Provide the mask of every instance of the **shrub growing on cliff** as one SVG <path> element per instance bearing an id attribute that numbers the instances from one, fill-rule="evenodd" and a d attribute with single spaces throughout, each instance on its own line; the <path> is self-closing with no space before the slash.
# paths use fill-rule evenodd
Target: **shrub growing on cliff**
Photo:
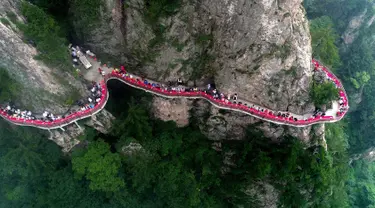
<path id="1" fill-rule="evenodd" d="M 100 10 L 103 5 L 103 1 L 101 0 L 71 0 L 70 3 L 70 14 L 71 12 L 73 18 L 72 21 L 75 26 L 76 32 L 82 33 L 81 35 L 89 34 L 85 32 L 85 31 L 93 29 L 101 20 Z"/>
<path id="2" fill-rule="evenodd" d="M 319 106 L 327 104 L 332 101 L 338 98 L 339 94 L 339 90 L 335 87 L 333 83 L 329 82 L 327 82 L 320 84 L 314 83 L 311 93 L 311 97 L 315 105 Z"/>
<path id="3" fill-rule="evenodd" d="M 54 20 L 53 18 L 48 15 L 41 9 L 29 3 L 23 2 L 21 7 L 21 11 L 27 20 L 27 24 L 18 24 L 20 28 L 23 32 L 27 39 L 34 42 L 39 53 L 35 58 L 42 60 L 48 65 L 53 67 L 57 67 L 65 69 L 70 69 L 70 56 L 67 50 L 67 40 L 61 34 L 60 28 Z"/>
<path id="4" fill-rule="evenodd" d="M 5 102 L 3 101 L 8 101 L 14 98 L 19 90 L 20 86 L 7 72 L 4 68 L 0 68 L 0 103 Z"/>
<path id="5" fill-rule="evenodd" d="M 181 0 L 146 0 L 145 3 L 146 7 L 145 8 L 146 10 L 144 14 L 147 21 L 151 24 L 157 23 L 160 17 L 166 17 L 176 13 L 181 4 Z"/>
<path id="6" fill-rule="evenodd" d="M 313 54 L 320 59 L 325 63 L 331 66 L 336 67 L 340 65 L 340 58 L 338 49 L 335 43 L 338 38 L 338 36 L 334 30 L 332 20 L 327 16 L 323 16 L 315 19 L 310 22 L 310 29 L 311 33 L 312 41 Z"/>

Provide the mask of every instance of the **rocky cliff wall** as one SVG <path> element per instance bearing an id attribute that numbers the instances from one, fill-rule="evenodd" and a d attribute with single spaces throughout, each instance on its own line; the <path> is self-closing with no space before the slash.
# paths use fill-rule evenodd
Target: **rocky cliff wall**
<path id="1" fill-rule="evenodd" d="M 111 0 L 106 0 L 103 8 L 112 18 L 104 18 L 111 23 L 103 24 L 92 31 L 92 38 L 84 40 L 86 44 L 91 45 L 94 51 L 108 51 L 104 56 L 112 56 L 119 60 L 124 60 L 130 71 L 135 71 L 150 78 L 162 81 L 174 81 L 180 76 L 190 84 L 194 82 L 198 84 L 205 84 L 208 79 L 214 80 L 218 88 L 230 93 L 238 93 L 240 96 L 271 109 L 286 110 L 302 114 L 314 109 L 309 97 L 309 91 L 312 78 L 311 53 L 310 35 L 304 9 L 301 4 L 301 0 L 282 1 L 278 0 L 254 0 L 250 1 L 242 0 L 229 1 L 197 0 L 183 0 L 180 6 L 173 15 L 159 18 L 157 23 L 150 24 L 147 20 L 147 13 L 149 6 L 144 0 L 134 0 L 126 1 L 122 7 L 118 6 L 119 1 Z M 201 119 L 203 131 L 212 138 L 240 138 L 243 133 L 242 128 L 250 123 L 260 122 L 254 118 L 229 112 L 224 115 L 219 115 L 217 110 L 213 109 L 204 102 L 197 102 L 195 106 L 197 112 L 203 112 L 211 114 L 208 119 Z M 189 115 L 188 110 L 193 108 L 191 102 L 181 102 L 177 105 L 174 101 L 155 99 L 154 108 L 157 116 L 165 120 L 177 120 L 182 126 L 188 119 Z M 275 135 L 292 134 L 308 140 L 311 127 L 299 129 L 279 127 L 273 127 L 269 124 L 263 124 L 266 133 Z M 109 41 L 103 43 L 102 38 L 108 36 L 99 34 L 117 34 Z M 107 50 L 113 47 L 117 49 L 112 51 Z M 118 45 L 122 47 L 119 51 Z"/>
<path id="2" fill-rule="evenodd" d="M 19 98 L 15 104 L 23 109 L 27 108 L 35 112 L 42 112 L 46 110 L 55 114 L 66 112 L 72 105 L 66 101 L 77 99 L 87 95 L 89 91 L 87 89 L 84 81 L 76 78 L 71 73 L 48 67 L 42 62 L 33 58 L 39 53 L 34 46 L 25 42 L 25 39 L 22 34 L 18 29 L 14 21 L 25 22 L 19 11 L 19 0 L 2 0 L 0 3 L 0 15 L 3 21 L 0 21 L 0 68 L 4 69 L 21 85 L 21 89 L 18 93 Z M 67 128 L 66 133 L 59 130 L 52 131 L 50 139 L 56 142 L 64 151 L 68 151 L 77 143 L 76 136 L 83 133 L 85 129 L 74 129 L 74 126 Z M 110 128 L 113 116 L 104 110 L 102 113 L 87 122 L 87 125 L 97 129 L 104 133 Z M 15 15 L 16 20 L 12 19 L 9 14 Z"/>
<path id="3" fill-rule="evenodd" d="M 1 17 L 8 20 L 9 24 L 4 24 L 4 22 L 0 22 L 0 67 L 5 69 L 22 87 L 19 93 L 19 98 L 20 106 L 26 107 L 35 111 L 40 112 L 47 110 L 53 112 L 64 112 L 70 107 L 66 103 L 72 95 L 81 96 L 85 95 L 87 91 L 83 83 L 75 78 L 69 73 L 60 71 L 59 69 L 47 67 L 43 62 L 33 59 L 38 53 L 35 47 L 25 42 L 25 39 L 12 20 L 5 14 L 10 13 L 16 15 L 17 21 L 25 22 L 18 9 L 18 5 L 19 1 L 4 0 L 0 2 L 0 11 Z"/>

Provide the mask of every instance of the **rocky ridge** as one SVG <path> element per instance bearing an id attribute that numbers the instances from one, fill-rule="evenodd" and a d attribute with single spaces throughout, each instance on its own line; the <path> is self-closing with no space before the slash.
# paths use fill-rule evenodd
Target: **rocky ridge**
<path id="1" fill-rule="evenodd" d="M 25 42 L 24 37 L 8 14 L 15 14 L 16 21 L 25 22 L 18 9 L 20 0 L 4 0 L 0 2 L 0 17 L 8 21 L 0 21 L 0 68 L 5 69 L 16 81 L 20 83 L 21 87 L 19 94 L 20 99 L 17 100 L 17 106 L 30 109 L 37 113 L 40 113 L 46 110 L 55 113 L 65 113 L 70 107 L 66 99 L 71 99 L 73 94 L 78 98 L 86 95 L 88 91 L 85 83 L 80 80 L 75 78 L 71 73 L 65 72 L 55 68 L 51 68 L 47 66 L 42 62 L 33 58 L 39 53 L 34 46 Z M 74 145 L 78 143 L 77 136 L 83 133 L 85 129 L 76 129 L 72 126 L 64 132 L 56 130 L 51 133 L 50 139 L 56 142 L 61 147 L 63 151 L 69 151 Z M 104 133 L 110 128 L 113 117 L 109 112 L 103 110 L 98 117 L 94 116 L 93 119 L 88 121 L 87 125 L 92 127 Z"/>
<path id="2" fill-rule="evenodd" d="M 150 24 L 146 21 L 148 4 L 141 0 L 131 0 L 124 3 L 123 7 L 118 7 L 115 0 L 107 0 L 101 9 L 106 14 L 111 14 L 111 18 L 103 18 L 103 22 L 91 32 L 91 38 L 82 40 L 95 51 L 104 52 L 104 56 L 111 56 L 125 63 L 130 71 L 135 71 L 151 79 L 162 81 L 173 81 L 180 77 L 192 84 L 204 85 L 209 80 L 215 81 L 217 88 L 233 93 L 238 93 L 246 99 L 272 109 L 287 110 L 302 114 L 311 111 L 315 108 L 309 98 L 309 91 L 312 78 L 311 49 L 309 30 L 301 0 L 282 1 L 266 0 L 247 1 L 243 0 L 230 1 L 194 0 L 183 0 L 176 13 L 170 16 L 159 18 L 156 28 L 162 28 L 162 34 L 155 29 L 155 24 Z M 203 132 L 213 139 L 239 139 L 244 135 L 243 128 L 248 124 L 260 121 L 234 113 L 221 114 L 203 102 L 193 102 L 169 101 L 156 98 L 153 106 L 156 116 L 164 120 L 174 120 L 185 126 L 190 115 L 188 111 L 194 107 L 197 112 L 210 115 L 207 119 L 200 119 Z M 285 134 L 291 134 L 308 141 L 311 128 L 297 129 L 290 127 L 285 132 L 283 127 L 274 127 L 269 124 L 260 124 L 266 134 L 276 137 Z M 99 34 L 115 34 L 114 38 Z M 103 37 L 111 39 L 103 43 Z M 108 51 L 109 47 L 116 50 Z"/>

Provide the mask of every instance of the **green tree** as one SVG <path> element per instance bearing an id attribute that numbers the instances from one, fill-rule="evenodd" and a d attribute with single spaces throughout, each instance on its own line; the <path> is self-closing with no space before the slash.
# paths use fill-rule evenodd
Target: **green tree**
<path id="1" fill-rule="evenodd" d="M 362 72 L 357 72 L 355 73 L 355 77 L 350 78 L 350 80 L 355 88 L 358 89 L 365 85 L 369 81 L 371 77 L 370 77 L 369 73 L 368 73 L 365 71 L 360 71 Z"/>
<path id="2" fill-rule="evenodd" d="M 318 58 L 324 63 L 329 65 L 335 67 L 339 66 L 340 62 L 340 58 L 338 49 L 335 43 L 338 37 L 333 27 L 333 24 L 331 20 L 328 16 L 323 16 L 310 21 L 310 29 L 312 41 L 313 54 Z"/>
<path id="3" fill-rule="evenodd" d="M 118 136 L 123 139 L 128 137 L 132 137 L 140 141 L 144 141 L 148 139 L 152 138 L 152 127 L 150 126 L 149 117 L 146 110 L 144 106 L 136 103 L 133 97 L 132 97 L 130 103 L 129 101 L 129 106 L 125 120 L 117 122 L 115 124 L 113 128 L 113 134 Z"/>
<path id="4" fill-rule="evenodd" d="M 98 190 L 106 192 L 116 192 L 125 186 L 124 180 L 119 176 L 119 170 L 121 166 L 121 162 L 120 157 L 117 153 L 111 153 L 109 145 L 103 141 L 99 140 L 90 144 L 87 151 L 82 155 L 78 155 L 74 156 L 72 160 L 73 170 L 79 178 L 84 177 L 91 182 L 89 186 L 91 190 Z"/>
<path id="5" fill-rule="evenodd" d="M 55 20 L 50 16 L 43 10 L 38 7 L 27 2 L 23 1 L 21 5 L 21 11 L 27 20 L 27 24 L 18 23 L 19 28 L 22 30 L 27 40 L 31 42 L 36 44 L 36 47 L 39 53 L 35 58 L 39 59 L 45 62 L 48 66 L 56 67 L 67 70 L 67 69 L 71 69 L 71 59 L 67 49 L 68 44 L 63 32 Z"/>
<path id="6" fill-rule="evenodd" d="M 1 79 L 0 86 L 0 102 L 8 101 L 10 100 L 14 100 L 17 96 L 20 89 L 21 88 L 18 82 L 11 77 L 6 70 L 6 69 L 0 67 L 0 81 Z"/>
<path id="7" fill-rule="evenodd" d="M 311 92 L 311 97 L 314 102 L 315 105 L 320 106 L 325 104 L 329 104 L 329 102 L 330 102 L 337 99 L 339 95 L 339 91 L 332 82 L 326 82 L 321 84 L 314 83 L 313 88 Z"/>

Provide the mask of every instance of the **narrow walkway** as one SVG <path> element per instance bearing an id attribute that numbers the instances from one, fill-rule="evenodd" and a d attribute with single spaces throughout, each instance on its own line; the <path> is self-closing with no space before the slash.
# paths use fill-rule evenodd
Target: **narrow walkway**
<path id="1" fill-rule="evenodd" d="M 332 123 L 341 120 L 347 112 L 349 108 L 347 95 L 341 83 L 334 74 L 330 72 L 327 68 L 323 66 L 316 60 L 312 60 L 316 70 L 320 70 L 324 72 L 329 80 L 333 82 L 339 90 L 340 96 L 340 100 L 333 102 L 332 109 L 327 110 L 324 116 L 314 115 L 313 112 L 304 115 L 300 115 L 289 112 L 284 112 L 273 109 L 268 109 L 254 104 L 239 97 L 236 101 L 226 99 L 226 96 L 218 98 L 204 88 L 191 88 L 183 86 L 172 87 L 150 80 L 146 80 L 142 79 L 138 76 L 125 72 L 125 68 L 117 69 L 111 68 L 103 65 L 94 58 L 88 58 L 93 68 L 85 71 L 83 75 L 85 79 L 99 83 L 101 86 L 101 100 L 94 107 L 86 110 L 75 112 L 71 114 L 52 121 L 34 120 L 22 118 L 9 114 L 5 108 L 0 108 L 0 116 L 12 123 L 16 125 L 29 126 L 48 130 L 62 128 L 77 121 L 91 116 L 99 112 L 104 108 L 109 96 L 106 84 L 109 80 L 118 80 L 131 87 L 145 91 L 166 98 L 180 98 L 182 97 L 190 99 L 205 99 L 217 108 L 240 112 L 257 118 L 272 123 L 297 127 L 304 127 L 315 124 L 322 123 Z M 99 74 L 98 67 L 104 72 L 104 76 Z"/>

